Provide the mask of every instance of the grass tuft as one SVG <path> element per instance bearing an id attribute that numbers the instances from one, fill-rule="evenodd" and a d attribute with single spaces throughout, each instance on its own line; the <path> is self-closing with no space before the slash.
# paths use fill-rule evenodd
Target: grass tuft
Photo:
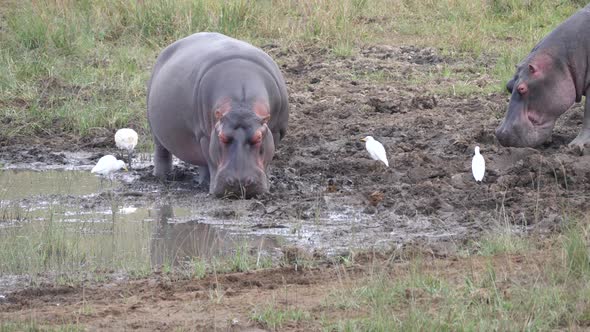
<path id="1" fill-rule="evenodd" d="M 590 227 L 582 225 L 575 224 L 568 227 L 563 237 L 563 246 L 565 265 L 568 275 L 577 278 L 583 277 L 590 278 Z"/>
<path id="2" fill-rule="evenodd" d="M 252 313 L 251 318 L 254 321 L 259 323 L 265 327 L 274 331 L 282 329 L 286 323 L 296 323 L 308 320 L 311 318 L 310 313 L 299 308 L 288 308 L 284 309 L 278 308 L 274 305 L 267 305 L 261 309 L 257 309 Z"/>

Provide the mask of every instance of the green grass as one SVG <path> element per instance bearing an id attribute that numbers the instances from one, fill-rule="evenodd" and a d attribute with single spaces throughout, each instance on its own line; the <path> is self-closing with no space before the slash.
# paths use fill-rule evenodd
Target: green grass
<path id="1" fill-rule="evenodd" d="M 462 259 L 450 267 L 434 267 L 425 261 L 418 259 L 411 260 L 407 269 L 392 271 L 384 269 L 355 286 L 334 291 L 327 299 L 327 306 L 350 318 L 343 320 L 325 320 L 324 329 L 330 331 L 453 331 L 523 330 L 532 331 L 586 329 L 590 323 L 590 240 L 588 223 L 573 224 L 547 248 L 531 251 L 531 244 L 521 245 L 522 240 L 516 237 L 499 240 L 486 239 L 481 242 L 496 243 L 482 246 L 484 257 L 479 254 Z M 524 257 L 517 262 L 512 262 L 509 253 Z"/>
<path id="2" fill-rule="evenodd" d="M 424 79 L 429 80 L 447 75 L 456 78 L 451 82 L 432 89 L 434 93 L 463 95 L 503 90 L 503 83 L 512 73 L 514 65 L 545 35 L 582 5 L 581 1 L 552 0 L 536 1 L 496 0 L 477 2 L 467 0 L 419 1 L 397 0 L 313 0 L 291 1 L 250 0 L 218 1 L 214 0 L 78 1 L 25 0 L 3 2 L 0 7 L 5 19 L 0 30 L 0 120 L 0 140 L 31 135 L 45 137 L 64 134 L 79 136 L 104 136 L 123 126 L 133 127 L 145 135 L 148 131 L 145 115 L 145 86 L 155 57 L 161 49 L 173 41 L 198 31 L 217 31 L 261 45 L 269 42 L 277 43 L 283 48 L 302 52 L 310 45 L 329 50 L 335 57 L 353 56 L 362 45 L 382 43 L 394 45 L 434 46 L 442 49 L 445 56 L 462 58 L 483 59 L 477 71 L 491 76 L 493 82 L 480 89 L 459 73 L 442 71 Z"/>
<path id="3" fill-rule="evenodd" d="M 497 230 L 499 231 L 487 233 L 478 241 L 472 244 L 476 247 L 477 254 L 484 256 L 491 256 L 503 254 L 515 254 L 534 251 L 535 247 L 532 241 L 534 240 L 525 235 L 521 236 L 513 233 L 508 230 Z"/>
<path id="4" fill-rule="evenodd" d="M 274 331 L 281 330 L 286 323 L 297 323 L 311 319 L 310 313 L 300 308 L 285 308 L 287 309 L 278 308 L 276 305 L 270 304 L 255 310 L 251 315 L 251 319 L 265 327 Z"/>
<path id="5" fill-rule="evenodd" d="M 0 322 L 0 332 L 20 332 L 24 331 L 31 332 L 43 331 L 50 332 L 70 332 L 85 331 L 85 329 L 74 325 L 52 326 L 42 326 L 33 321 L 28 322 L 20 322 L 16 323 L 8 322 Z"/>

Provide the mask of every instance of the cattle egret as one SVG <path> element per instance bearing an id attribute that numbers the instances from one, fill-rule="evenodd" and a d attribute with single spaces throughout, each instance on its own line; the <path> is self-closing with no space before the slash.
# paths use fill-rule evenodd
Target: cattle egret
<path id="1" fill-rule="evenodd" d="M 473 156 L 472 163 L 472 172 L 473 176 L 477 182 L 478 182 L 482 181 L 484 176 L 485 170 L 485 161 L 483 157 L 480 153 L 480 151 L 479 146 L 475 146 L 475 155 Z"/>
<path id="2" fill-rule="evenodd" d="M 386 152 L 382 144 L 374 139 L 372 136 L 367 136 L 362 139 L 360 139 L 366 143 L 366 148 L 369 153 L 370 157 L 374 160 L 377 160 L 382 161 L 388 168 L 388 161 L 386 156 Z"/>
<path id="3" fill-rule="evenodd" d="M 124 161 L 118 160 L 112 155 L 106 155 L 101 157 L 95 166 L 92 168 L 91 173 L 95 173 L 107 177 L 112 181 L 111 174 L 118 170 L 123 169 L 127 170 L 127 168 Z"/>
<path id="4" fill-rule="evenodd" d="M 117 148 L 128 151 L 128 158 L 127 162 L 131 168 L 131 156 L 134 149 L 138 142 L 138 135 L 133 129 L 127 128 L 122 128 L 117 131 L 115 135 L 115 141 Z"/>

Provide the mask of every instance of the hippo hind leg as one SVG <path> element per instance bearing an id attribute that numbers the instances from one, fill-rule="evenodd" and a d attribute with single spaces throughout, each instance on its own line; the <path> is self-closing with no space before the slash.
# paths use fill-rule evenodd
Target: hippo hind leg
<path id="1" fill-rule="evenodd" d="M 586 93 L 586 98 L 584 114 L 583 122 L 581 131 L 578 135 L 569 145 L 570 148 L 576 149 L 583 154 L 586 147 L 590 146 L 590 101 L 587 94 L 590 94 L 590 88 Z"/>
<path id="2" fill-rule="evenodd" d="M 154 143 L 155 147 L 154 156 L 154 168 L 153 175 L 161 179 L 165 179 L 167 175 L 172 169 L 172 154 L 160 143 L 158 139 L 154 135 Z"/>

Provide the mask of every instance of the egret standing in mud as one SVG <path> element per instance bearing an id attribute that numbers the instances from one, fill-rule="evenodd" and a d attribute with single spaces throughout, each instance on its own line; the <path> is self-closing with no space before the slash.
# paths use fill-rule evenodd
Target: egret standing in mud
<path id="1" fill-rule="evenodd" d="M 105 176 L 112 182 L 112 173 L 121 169 L 127 170 L 124 160 L 118 160 L 112 155 L 106 155 L 101 157 L 95 166 L 92 168 L 91 173 L 95 173 L 100 175 Z M 101 182 L 102 184 L 102 177 Z"/>
<path id="2" fill-rule="evenodd" d="M 386 152 L 382 144 L 374 139 L 372 136 L 367 136 L 361 139 L 361 140 L 365 142 L 366 144 L 366 148 L 370 156 L 373 160 L 377 160 L 383 162 L 388 168 L 389 166 L 387 158 L 386 153 Z"/>
<path id="3" fill-rule="evenodd" d="M 479 146 L 475 146 L 475 155 L 473 156 L 472 163 L 472 173 L 474 178 L 477 182 L 481 182 L 483 179 L 485 172 L 485 161 L 483 157 L 480 153 L 480 151 Z"/>
<path id="4" fill-rule="evenodd" d="M 115 141 L 117 148 L 128 151 L 128 158 L 127 163 L 131 169 L 131 160 L 133 151 L 138 142 L 138 135 L 133 129 L 127 128 L 122 128 L 117 131 L 115 135 Z"/>

